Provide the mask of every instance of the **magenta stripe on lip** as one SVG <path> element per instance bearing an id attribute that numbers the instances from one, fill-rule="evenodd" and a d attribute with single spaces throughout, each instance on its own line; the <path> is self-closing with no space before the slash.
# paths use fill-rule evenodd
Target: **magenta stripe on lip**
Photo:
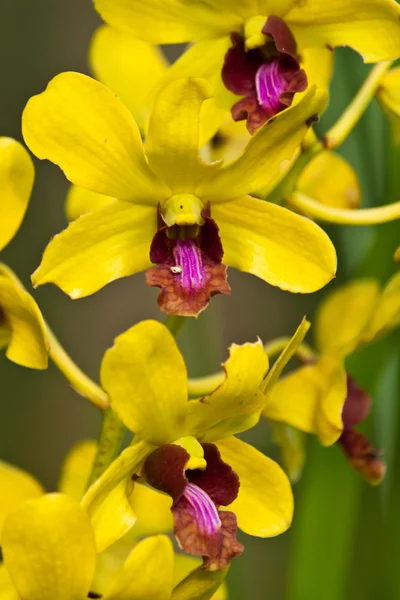
<path id="1" fill-rule="evenodd" d="M 279 111 L 281 106 L 280 97 L 281 93 L 285 92 L 285 81 L 282 75 L 279 71 L 279 61 L 273 61 L 263 65 L 258 70 L 256 76 L 256 84 L 257 98 L 260 105 L 267 110 Z"/>
<path id="2" fill-rule="evenodd" d="M 174 254 L 177 267 L 180 267 L 181 271 L 178 275 L 182 287 L 187 290 L 196 290 L 202 288 L 204 284 L 205 273 L 201 255 L 201 251 L 193 239 L 188 239 L 184 241 L 177 239 Z"/>
<path id="3" fill-rule="evenodd" d="M 199 529 L 208 536 L 214 536 L 221 531 L 221 521 L 216 507 L 208 495 L 199 487 L 193 484 L 189 483 L 185 488 L 182 499 L 183 497 L 185 499 L 189 509 L 192 512 Z"/>

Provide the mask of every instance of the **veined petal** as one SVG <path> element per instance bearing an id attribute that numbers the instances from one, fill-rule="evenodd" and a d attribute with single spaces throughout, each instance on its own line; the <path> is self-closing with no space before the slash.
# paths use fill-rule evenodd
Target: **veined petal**
<path id="1" fill-rule="evenodd" d="M 149 320 L 140 322 L 116 338 L 114 346 L 105 353 L 101 368 L 101 377 L 102 385 L 109 395 L 112 406 L 126 426 L 133 432 L 153 444 L 162 445 L 173 441 L 185 434 L 183 430 L 187 408 L 187 373 L 184 360 L 171 333 L 162 323 Z"/>
<path id="2" fill-rule="evenodd" d="M 10 512 L 17 506 L 25 500 L 38 497 L 45 493 L 43 488 L 37 480 L 30 474 L 18 468 L 3 461 L 0 461 L 0 488 L 2 491 L 0 497 L 0 546 L 1 544 L 1 535 L 4 522 Z"/>
<path id="3" fill-rule="evenodd" d="M 147 99 L 149 93 L 165 73 L 168 67 L 167 61 L 160 49 L 147 43 L 135 38 L 131 35 L 117 30 L 104 24 L 96 30 L 91 42 L 89 60 L 91 68 L 96 78 L 116 93 L 130 110 L 140 130 L 144 132 L 148 116 Z"/>
<path id="4" fill-rule="evenodd" d="M 199 153 L 199 132 L 200 112 L 203 102 L 213 95 L 212 87 L 205 79 L 199 79 L 188 78 L 175 80 L 162 89 L 155 102 L 150 118 L 146 141 L 146 153 L 150 167 L 165 181 L 174 192 L 192 192 L 211 167 L 200 160 Z"/>
<path id="5" fill-rule="evenodd" d="M 47 369 L 49 344 L 47 337 L 46 327 L 40 311 L 34 299 L 25 290 L 19 280 L 7 266 L 0 263 L 0 321 L 4 320 L 4 325 L 8 330 L 10 335 L 6 355 L 11 361 L 26 367 L 38 369 Z"/>
<path id="6" fill-rule="evenodd" d="M 322 0 L 309 0 L 300 6 L 297 2 L 287 14 L 285 18 L 300 47 L 327 46 L 349 46 L 360 53 L 363 57 L 365 62 L 376 62 L 389 59 L 397 59 L 400 53 L 400 8 L 394 0 L 374 0 L 367 2 L 360 0 L 354 0 L 350 3 L 345 0 L 333 0 L 329 3 Z"/>
<path id="7" fill-rule="evenodd" d="M 387 283 L 381 293 L 371 316 L 371 319 L 362 334 L 362 341 L 369 342 L 381 334 L 390 330 L 400 325 L 400 273 L 396 273 Z"/>
<path id="8" fill-rule="evenodd" d="M 372 279 L 358 279 L 341 286 L 329 294 L 320 305 L 316 317 L 315 325 L 316 345 L 321 353 L 338 353 L 345 356 L 351 353 L 359 344 L 361 335 L 372 315 L 379 296 L 379 286 L 377 281 Z"/>
<path id="9" fill-rule="evenodd" d="M 353 168 L 343 157 L 331 151 L 323 151 L 316 155 L 309 163 L 303 171 L 296 185 L 296 189 L 305 194 L 311 198 L 329 206 L 338 208 L 353 209 L 358 208 L 361 202 L 361 190 L 357 175 Z"/>
<path id="10" fill-rule="evenodd" d="M 237 97 L 226 88 L 222 80 L 221 73 L 225 55 L 231 45 L 231 41 L 229 35 L 218 39 L 204 40 L 197 43 L 188 48 L 182 55 L 167 71 L 165 75 L 150 95 L 153 101 L 163 88 L 174 80 L 186 77 L 204 78 L 211 84 L 213 91 L 212 97 L 203 103 L 200 116 L 200 148 L 216 133 L 219 127 L 227 118 L 231 119 L 230 110 L 231 106 L 237 101 Z"/>
<path id="11" fill-rule="evenodd" d="M 18 506 L 8 517 L 3 528 L 2 548 L 6 567 L 20 596 L 32 600 L 75 600 L 85 598 L 89 591 L 95 568 L 95 551 L 93 533 L 85 511 L 77 504 L 62 494 L 48 494 L 39 499 L 29 500 Z"/>
<path id="12" fill-rule="evenodd" d="M 73 185 L 71 185 L 66 197 L 65 210 L 68 221 L 72 221 L 77 219 L 83 215 L 92 212 L 109 204 L 115 200 L 114 198 L 93 192 L 84 188 Z"/>
<path id="13" fill-rule="evenodd" d="M 91 213 L 87 214 L 70 224 L 68 228 L 51 240 L 44 253 L 41 264 L 32 276 L 32 281 L 35 287 L 51 281 L 73 298 L 90 295 L 112 281 L 141 271 L 151 266 L 149 255 L 150 245 L 157 228 L 157 213 L 154 207 L 134 205 L 117 200 Z"/>
<path id="14" fill-rule="evenodd" d="M 253 414 L 258 422 L 259 413 L 265 401 L 264 396 L 260 390 L 260 386 L 268 369 L 268 358 L 260 341 L 253 343 L 247 343 L 241 346 L 234 344 L 229 349 L 230 357 L 223 365 L 226 377 L 224 382 L 213 392 L 207 396 L 188 403 L 187 430 L 196 437 L 200 437 L 204 441 L 210 441 L 223 438 L 230 434 L 240 432 L 254 425 L 253 419 L 249 419 Z"/>
<path id="15" fill-rule="evenodd" d="M 322 111 L 326 103 L 326 92 L 315 88 L 310 90 L 302 101 L 278 114 L 257 131 L 250 141 L 241 155 L 234 161 L 213 173 L 199 185 L 196 193 L 205 202 L 210 201 L 213 205 L 220 202 L 224 202 L 240 197 L 253 191 L 267 187 L 289 166 L 290 162 L 307 131 L 314 117 Z"/>
<path id="16" fill-rule="evenodd" d="M 105 21 L 116 28 L 129 33 L 140 39 L 156 44 L 184 43 L 206 38 L 217 38 L 239 29 L 243 19 L 232 10 L 214 7 L 208 3 L 200 2 L 188 2 L 184 0 L 164 0 L 161 6 L 158 0 L 147 0 L 143 2 L 139 0 L 95 0 L 95 7 Z"/>
<path id="17" fill-rule="evenodd" d="M 171 598 L 171 600 L 202 600 L 223 600 L 225 596 L 216 596 L 223 583 L 229 569 L 212 571 L 199 567 L 184 578 L 174 589 Z"/>
<path id="18" fill-rule="evenodd" d="M 4 248 L 14 236 L 18 229 L 26 212 L 33 185 L 35 172 L 33 163 L 28 153 L 22 145 L 14 139 L 6 137 L 0 137 L 0 212 L 1 216 L 0 223 L 0 250 Z"/>
<path id="19" fill-rule="evenodd" d="M 22 126 L 25 141 L 34 154 L 41 159 L 47 159 L 59 165 L 71 182 L 101 194 L 156 205 L 159 200 L 168 195 L 168 191 L 148 166 L 145 159 L 139 130 L 129 110 L 114 93 L 102 84 L 89 77 L 79 73 L 67 72 L 53 78 L 44 92 L 30 99 L 23 113 Z"/>
<path id="20" fill-rule="evenodd" d="M 86 490 L 97 449 L 97 443 L 93 440 L 84 440 L 75 444 L 68 453 L 64 461 L 61 471 L 61 475 L 58 487 L 60 492 L 79 502 L 82 498 Z"/>
<path id="21" fill-rule="evenodd" d="M 146 457 L 153 451 L 154 447 L 143 442 L 139 442 L 123 451 L 120 455 L 103 474 L 89 489 L 82 500 L 82 505 L 88 513 L 95 535 L 97 551 L 100 552 L 109 546 L 125 534 L 134 525 L 136 518 L 128 499 L 129 491 L 128 487 L 132 476 L 139 470 Z"/>
<path id="22" fill-rule="evenodd" d="M 116 573 L 115 578 L 109 589 L 103 596 L 104 600 L 143 600 L 169 600 L 172 592 L 174 552 L 171 541 L 166 536 L 160 535 L 147 538 L 137 544 L 128 557 L 121 569 Z"/>
<path id="23" fill-rule="evenodd" d="M 240 485 L 238 497 L 227 509 L 236 514 L 239 528 L 248 534 L 260 537 L 269 537 L 277 535 L 287 530 L 291 523 L 293 515 L 293 497 L 289 480 L 279 465 L 251 446 L 233 436 L 216 443 L 222 458 L 239 475 Z"/>
<path id="24" fill-rule="evenodd" d="M 220 236 L 224 250 L 224 263 L 240 270 L 254 274 L 270 284 L 292 292 L 308 293 L 318 290 L 328 283 L 335 275 L 337 262 L 335 248 L 326 233 L 312 221 L 277 205 L 248 196 L 228 203 L 213 206 L 212 215 L 218 225 Z"/>
<path id="25" fill-rule="evenodd" d="M 313 364 L 302 367 L 279 380 L 269 396 L 263 414 L 267 419 L 286 423 L 305 432 L 317 434 L 323 445 L 331 445 L 338 439 L 343 429 L 342 414 L 343 407 L 347 394 L 347 375 L 342 362 L 338 359 L 326 356 Z"/>
<path id="26" fill-rule="evenodd" d="M 11 580 L 8 572 L 4 565 L 5 564 L 0 564 L 0 598 L 3 600 L 20 600 L 20 597 L 17 592 Z"/>

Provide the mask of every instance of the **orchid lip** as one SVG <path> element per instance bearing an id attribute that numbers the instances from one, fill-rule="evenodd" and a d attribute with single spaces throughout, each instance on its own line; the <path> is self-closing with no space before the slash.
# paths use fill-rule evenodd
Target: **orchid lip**
<path id="1" fill-rule="evenodd" d="M 279 61 L 275 60 L 263 65 L 258 69 L 255 80 L 256 86 L 257 98 L 260 105 L 267 110 L 278 111 L 280 107 L 280 96 L 285 90 L 282 84 L 279 69 Z"/>
<path id="2" fill-rule="evenodd" d="M 183 495 L 183 497 L 190 506 L 195 514 L 197 524 L 200 530 L 208 536 L 214 536 L 221 531 L 221 520 L 216 507 L 206 492 L 196 485 L 190 483 L 186 485 Z"/>
<path id="3" fill-rule="evenodd" d="M 186 290 L 196 290 L 202 288 L 205 276 L 203 263 L 200 249 L 197 245 L 195 241 L 191 239 L 184 240 L 186 241 L 177 240 L 174 250 L 175 266 L 171 267 L 171 271 L 179 277 L 182 288 Z"/>

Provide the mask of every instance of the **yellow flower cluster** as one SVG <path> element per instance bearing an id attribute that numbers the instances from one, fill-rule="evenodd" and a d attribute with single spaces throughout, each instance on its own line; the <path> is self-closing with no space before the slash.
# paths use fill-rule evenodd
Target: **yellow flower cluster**
<path id="1" fill-rule="evenodd" d="M 168 316 L 166 323 L 144 320 L 118 336 L 101 361 L 100 386 L 87 377 L 65 352 L 46 324 L 34 299 L 8 267 L 0 263 L 0 343 L 9 359 L 25 367 L 45 370 L 50 356 L 76 390 L 103 411 L 103 428 L 98 442 L 84 441 L 73 448 L 64 462 L 58 492 L 48 494 L 32 476 L 4 462 L 0 463 L 0 542 L 4 561 L 0 566 L 0 600 L 82 600 L 89 597 L 110 600 L 220 600 L 227 597 L 224 579 L 232 560 L 244 550 L 236 538 L 237 530 L 262 538 L 278 535 L 290 526 L 294 512 L 291 483 L 299 479 L 305 458 L 304 434 L 315 434 L 323 445 L 339 444 L 353 468 L 374 485 L 383 479 L 385 468 L 381 455 L 355 427 L 367 417 L 371 398 L 347 373 L 344 359 L 400 324 L 400 273 L 396 273 L 382 289 L 373 279 L 355 279 L 325 296 L 316 315 L 315 350 L 303 342 L 311 323 L 304 319 L 292 337 L 231 346 L 221 372 L 191 380 L 174 336 L 186 317 L 198 317 L 216 293 L 230 294 L 227 266 L 252 274 L 269 284 L 293 293 L 314 293 L 335 278 L 337 259 L 334 244 L 315 220 L 356 225 L 384 223 L 400 218 L 400 203 L 361 209 L 361 188 L 354 168 L 334 150 L 346 139 L 375 95 L 391 118 L 399 141 L 400 77 L 392 62 L 400 57 L 400 8 L 394 0 L 335 0 L 95 0 L 95 7 L 106 23 L 96 31 L 90 45 L 90 64 L 95 78 L 71 71 L 57 75 L 42 93 L 29 99 L 22 116 L 23 138 L 35 156 L 57 164 L 72 184 L 65 203 L 69 226 L 51 239 L 31 280 L 35 287 L 52 281 L 74 300 L 94 293 L 110 282 L 145 270 L 147 284 L 161 288 L 157 304 Z M 34 166 L 25 147 L 11 138 L 0 138 L 0 250 L 15 236 L 26 211 L 34 180 Z M 335 47 L 347 44 L 374 65 L 360 90 L 334 126 L 319 139 L 313 128 L 327 104 Z M 236 435 L 255 426 L 263 415 L 270 423 L 282 453 L 282 467 Z M 159 44 L 191 43 L 171 67 L 164 58 Z M 283 370 L 293 357 L 301 366 L 282 376 Z M 134 435 L 121 452 L 126 431 Z M 173 533 L 181 550 L 175 551 L 170 538 Z"/>

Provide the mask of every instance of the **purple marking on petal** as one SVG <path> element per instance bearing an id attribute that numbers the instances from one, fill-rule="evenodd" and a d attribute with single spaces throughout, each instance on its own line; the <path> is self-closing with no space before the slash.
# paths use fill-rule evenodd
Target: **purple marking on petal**
<path id="1" fill-rule="evenodd" d="M 221 521 L 216 507 L 208 495 L 199 487 L 193 484 L 189 483 L 186 487 L 180 502 L 185 499 L 188 508 L 197 524 L 199 530 L 209 536 L 214 536 L 221 531 Z"/>
<path id="2" fill-rule="evenodd" d="M 258 70 L 256 76 L 256 89 L 258 102 L 266 111 L 272 115 L 280 111 L 282 107 L 280 99 L 281 94 L 287 90 L 287 83 L 285 77 L 285 71 L 280 68 L 279 60 L 275 60 L 271 62 L 263 65 Z"/>
<path id="3" fill-rule="evenodd" d="M 177 270 L 175 271 L 176 275 L 179 279 L 182 288 L 188 291 L 201 289 L 204 286 L 205 272 L 200 249 L 197 245 L 195 241 L 191 239 L 184 240 L 186 241 L 178 240 L 177 239 L 174 251 L 174 256 Z"/>

